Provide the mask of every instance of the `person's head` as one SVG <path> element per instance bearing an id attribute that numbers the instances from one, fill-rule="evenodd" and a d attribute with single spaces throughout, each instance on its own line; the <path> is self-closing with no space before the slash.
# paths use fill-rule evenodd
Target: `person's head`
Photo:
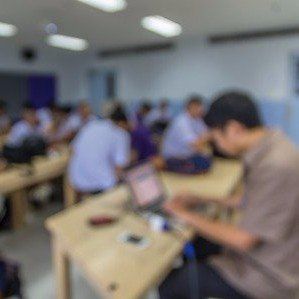
<path id="1" fill-rule="evenodd" d="M 152 109 L 152 105 L 148 102 L 143 102 L 140 106 L 138 114 L 139 114 L 139 116 L 143 118 L 144 117 L 149 113 L 150 113 Z"/>
<path id="2" fill-rule="evenodd" d="M 34 126 L 38 125 L 39 120 L 36 112 L 36 108 L 31 104 L 27 102 L 27 103 L 24 104 L 22 108 L 22 115 L 23 119 L 31 125 Z"/>
<path id="3" fill-rule="evenodd" d="M 100 107 L 101 115 L 104 118 L 109 118 L 109 117 L 113 111 L 114 111 L 117 109 L 124 111 L 125 111 L 125 109 L 123 103 L 119 100 L 115 100 L 111 101 L 107 101 L 103 103 L 102 102 Z"/>
<path id="4" fill-rule="evenodd" d="M 48 109 L 52 111 L 50 112 L 56 112 L 58 108 L 57 104 L 56 103 L 55 99 L 53 99 L 53 101 L 52 99 L 48 105 Z"/>
<path id="5" fill-rule="evenodd" d="M 4 101 L 0 100 L 0 116 L 6 114 L 6 105 Z"/>
<path id="6" fill-rule="evenodd" d="M 61 105 L 56 107 L 55 111 L 53 111 L 54 122 L 59 123 L 66 121 L 71 113 L 72 111 L 72 107 L 68 105 Z"/>
<path id="7" fill-rule="evenodd" d="M 191 117 L 196 119 L 197 118 L 202 118 L 204 115 L 204 111 L 203 98 L 197 95 L 192 95 L 194 96 L 189 97 L 186 103 L 186 110 Z"/>
<path id="8" fill-rule="evenodd" d="M 159 104 L 159 109 L 163 112 L 167 110 L 169 106 L 169 101 L 166 99 L 162 99 Z"/>
<path id="9" fill-rule="evenodd" d="M 87 120 L 91 114 L 91 108 L 88 102 L 84 101 L 80 103 L 78 107 L 78 112 L 80 116 L 83 120 Z"/>
<path id="10" fill-rule="evenodd" d="M 121 109 L 118 107 L 117 107 L 111 112 L 110 116 L 110 120 L 115 124 L 123 129 L 128 130 L 130 129 L 129 124 L 129 122 L 125 112 Z"/>
<path id="11" fill-rule="evenodd" d="M 225 153 L 231 155 L 239 155 L 248 149 L 249 143 L 253 134 L 263 127 L 261 119 L 256 105 L 251 96 L 245 93 L 233 91 L 221 95 L 214 100 L 210 107 L 205 119 L 207 125 L 210 127 L 213 140 L 218 148 Z"/>

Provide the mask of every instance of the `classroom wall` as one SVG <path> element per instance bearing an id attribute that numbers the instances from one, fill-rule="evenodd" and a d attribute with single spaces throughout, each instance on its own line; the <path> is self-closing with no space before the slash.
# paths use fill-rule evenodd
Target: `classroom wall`
<path id="1" fill-rule="evenodd" d="M 275 100 L 281 100 L 292 96 L 292 55 L 299 52 L 299 37 L 287 38 L 260 40 L 238 43 L 233 43 L 222 45 L 210 45 L 205 40 L 185 41 L 180 42 L 177 49 L 173 52 L 124 57 L 103 62 L 93 58 L 87 62 L 85 68 L 109 68 L 118 70 L 119 82 L 119 96 L 125 99 L 136 99 L 144 97 L 155 98 L 165 96 L 175 99 L 182 99 L 191 92 L 197 92 L 209 97 L 220 90 L 238 87 L 251 91 L 259 98 L 269 98 Z"/>
<path id="2" fill-rule="evenodd" d="M 103 61 L 97 58 L 95 52 L 79 53 L 46 47 L 40 49 L 37 61 L 33 63 L 22 62 L 19 57 L 19 49 L 11 43 L 0 39 L 0 70 L 11 71 L 56 73 L 58 80 L 58 96 L 61 101 L 76 101 L 89 96 L 87 75 L 90 70 L 115 69 L 118 74 L 118 95 L 125 100 L 134 100 L 145 97 L 156 99 L 163 96 L 180 100 L 190 93 L 197 92 L 209 97 L 220 90 L 237 87 L 251 91 L 259 98 L 275 100 L 284 100 L 292 97 L 292 55 L 299 53 L 299 37 L 256 40 L 246 42 L 211 46 L 204 39 L 186 40 L 180 41 L 176 50 L 172 52 L 130 56 Z"/>

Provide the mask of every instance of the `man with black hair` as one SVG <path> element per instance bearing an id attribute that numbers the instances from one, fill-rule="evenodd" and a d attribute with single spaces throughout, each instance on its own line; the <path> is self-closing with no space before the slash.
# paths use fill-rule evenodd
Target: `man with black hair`
<path id="1" fill-rule="evenodd" d="M 52 118 L 53 119 L 51 129 L 49 133 L 49 138 L 50 143 L 55 144 L 68 144 L 74 137 L 76 132 L 74 130 L 71 124 L 70 123 L 70 118 L 72 110 L 71 106 L 67 105 L 61 105 L 56 107 L 55 111 L 53 111 Z"/>
<path id="2" fill-rule="evenodd" d="M 186 101 L 185 111 L 175 118 L 166 131 L 162 144 L 162 155 L 166 162 L 167 168 L 171 171 L 177 172 L 199 173 L 206 170 L 210 167 L 210 160 L 205 151 L 209 140 L 209 136 L 207 128 L 203 120 L 204 114 L 204 107 L 202 98 L 198 96 L 192 96 Z"/>
<path id="3" fill-rule="evenodd" d="M 186 159 L 201 151 L 203 146 L 206 142 L 207 130 L 206 126 L 203 121 L 204 111 L 203 102 L 202 98 L 193 96 L 187 100 L 185 111 L 176 118 L 169 127 L 164 137 L 162 152 L 163 156 L 167 159 L 172 158 L 182 159 Z"/>
<path id="4" fill-rule="evenodd" d="M 213 140 L 222 151 L 229 155 L 240 156 L 243 160 L 245 169 L 244 188 L 243 194 L 237 195 L 224 201 L 215 199 L 219 204 L 237 207 L 240 211 L 240 220 L 235 224 L 225 224 L 199 215 L 193 208 L 205 199 L 182 193 L 164 207 L 170 213 L 190 225 L 203 237 L 224 247 L 223 253 L 213 257 L 197 266 L 197 277 L 193 277 L 198 283 L 198 298 L 217 297 L 228 299 L 241 298 L 276 299 L 294 299 L 299 288 L 299 153 L 293 144 L 281 133 L 265 128 L 262 124 L 257 107 L 249 95 L 237 92 L 231 92 L 220 96 L 212 104 L 206 117 L 206 121 L 211 130 Z M 170 276 L 160 288 L 161 298 L 177 299 L 190 298 L 188 288 L 189 282 L 188 269 L 184 267 Z"/>
<path id="5" fill-rule="evenodd" d="M 7 141 L 7 145 L 16 147 L 21 145 L 24 140 L 28 137 L 35 136 L 42 136 L 43 133 L 37 116 L 36 110 L 30 103 L 26 103 L 23 105 L 22 112 L 22 119 L 13 126 L 10 131 L 8 135 Z"/>
<path id="6" fill-rule="evenodd" d="M 74 133 L 74 136 L 83 127 L 90 121 L 96 119 L 96 116 L 92 113 L 90 105 L 87 101 L 81 101 L 78 105 L 78 106 L 74 113 L 73 113 L 69 116 L 68 123 L 69 128 L 71 128 Z"/>
<path id="7" fill-rule="evenodd" d="M 92 194 L 102 192 L 115 186 L 118 182 L 122 169 L 128 165 L 130 161 L 130 137 L 128 132 L 129 128 L 127 117 L 123 111 L 119 109 L 115 109 L 111 114 L 109 120 L 100 120 L 96 119 L 87 123 L 77 135 L 72 144 L 72 148 L 73 152 L 69 167 L 69 175 L 70 183 L 78 194 Z"/>
<path id="8" fill-rule="evenodd" d="M 11 122 L 6 110 L 6 105 L 4 101 L 0 100 L 0 134 L 6 134 L 9 130 Z"/>
<path id="9" fill-rule="evenodd" d="M 153 109 L 151 111 L 146 118 L 146 124 L 150 127 L 151 127 L 156 123 L 163 123 L 168 124 L 171 119 L 171 113 L 169 105 L 169 101 L 166 99 L 162 99 L 157 106 Z"/>
<path id="10" fill-rule="evenodd" d="M 158 135 L 162 135 L 167 128 L 172 118 L 172 115 L 169 103 L 170 102 L 166 99 L 162 99 L 156 107 L 146 116 L 145 121 L 146 125 L 150 128 L 152 132 Z"/>

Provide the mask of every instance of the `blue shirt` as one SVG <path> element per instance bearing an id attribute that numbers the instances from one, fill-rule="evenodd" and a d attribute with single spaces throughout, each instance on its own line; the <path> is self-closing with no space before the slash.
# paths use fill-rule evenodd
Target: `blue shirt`
<path id="1" fill-rule="evenodd" d="M 190 116 L 188 112 L 184 112 L 175 119 L 167 130 L 164 137 L 162 148 L 162 155 L 166 158 L 188 158 L 196 153 L 192 147 L 192 143 L 196 142 L 203 134 L 207 132 L 207 128 L 205 124 L 202 119 L 195 119 Z"/>
<path id="2" fill-rule="evenodd" d="M 37 116 L 39 120 L 41 126 L 43 130 L 47 130 L 52 124 L 53 120 L 52 114 L 50 109 L 46 108 L 42 108 L 37 110 Z"/>
<path id="3" fill-rule="evenodd" d="M 69 174 L 70 182 L 77 191 L 86 192 L 90 192 L 109 189 L 115 186 L 118 180 L 116 172 L 116 167 L 124 167 L 129 163 L 130 155 L 130 137 L 128 133 L 109 120 L 94 120 L 85 125 L 74 140 L 72 145 L 73 153 L 69 167 Z"/>

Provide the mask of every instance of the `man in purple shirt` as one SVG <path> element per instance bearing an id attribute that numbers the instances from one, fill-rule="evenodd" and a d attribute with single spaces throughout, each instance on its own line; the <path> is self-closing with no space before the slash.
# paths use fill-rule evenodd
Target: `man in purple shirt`
<path id="1" fill-rule="evenodd" d="M 137 113 L 136 122 L 133 129 L 131 133 L 132 141 L 132 147 L 136 153 L 137 161 L 142 161 L 153 157 L 157 154 L 157 150 L 156 146 L 153 141 L 152 135 L 150 129 L 146 126 L 144 121 L 146 117 L 150 112 L 152 108 L 150 104 L 144 102 Z"/>

